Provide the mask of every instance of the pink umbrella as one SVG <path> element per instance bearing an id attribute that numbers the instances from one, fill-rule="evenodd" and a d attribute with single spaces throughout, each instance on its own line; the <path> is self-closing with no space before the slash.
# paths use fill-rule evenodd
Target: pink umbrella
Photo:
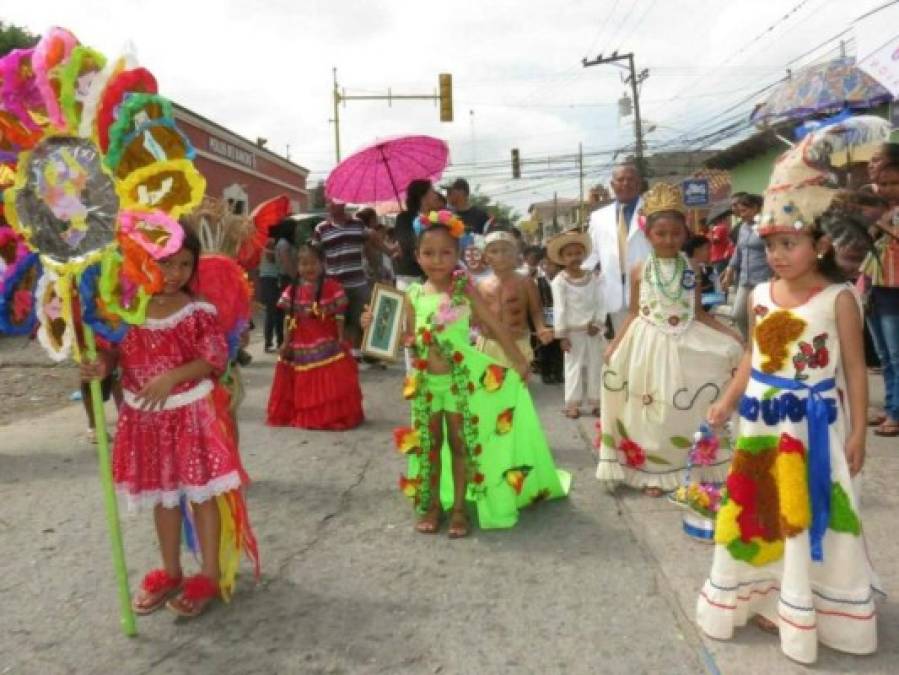
<path id="1" fill-rule="evenodd" d="M 418 135 L 400 137 L 377 142 L 355 153 L 340 163 L 330 174 L 325 185 L 325 192 L 328 197 L 349 203 L 372 203 L 393 200 L 400 201 L 410 181 L 417 179 L 438 180 L 448 162 L 448 146 L 443 140 L 427 136 Z"/>

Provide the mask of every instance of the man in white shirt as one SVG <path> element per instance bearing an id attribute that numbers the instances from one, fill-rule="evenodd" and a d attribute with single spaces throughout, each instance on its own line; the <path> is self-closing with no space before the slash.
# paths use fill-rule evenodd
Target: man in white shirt
<path id="1" fill-rule="evenodd" d="M 645 261 L 652 249 L 641 227 L 640 211 L 642 204 L 640 193 L 643 180 L 634 164 L 620 164 L 613 169 L 611 187 L 615 197 L 614 202 L 592 213 L 589 228 L 593 251 L 583 263 L 583 269 L 593 271 L 599 267 L 604 277 L 604 291 L 606 308 L 614 329 L 618 330 L 627 316 L 629 299 L 630 269 L 636 264 Z"/>

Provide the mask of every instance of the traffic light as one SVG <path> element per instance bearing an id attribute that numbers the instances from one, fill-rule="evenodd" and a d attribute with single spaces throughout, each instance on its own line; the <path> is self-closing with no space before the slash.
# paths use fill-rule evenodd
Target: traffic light
<path id="1" fill-rule="evenodd" d="M 439 89 L 440 122 L 453 122 L 453 117 L 452 80 L 452 75 L 448 73 L 440 73 L 438 77 Z"/>
<path id="2" fill-rule="evenodd" d="M 511 150 L 512 176 L 513 178 L 517 179 L 521 177 L 520 166 L 520 159 L 518 147 Z"/>

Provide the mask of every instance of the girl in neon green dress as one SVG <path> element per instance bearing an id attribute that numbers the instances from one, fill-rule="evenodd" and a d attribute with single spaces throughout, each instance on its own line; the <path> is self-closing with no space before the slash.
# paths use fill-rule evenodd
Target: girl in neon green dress
<path id="1" fill-rule="evenodd" d="M 458 238 L 465 228 L 450 212 L 434 212 L 415 221 L 419 233 L 416 255 L 428 281 L 413 285 L 407 290 L 406 341 L 414 350 L 413 368 L 405 380 L 404 395 L 412 404 L 412 426 L 395 430 L 396 448 L 409 456 L 408 473 L 400 478 L 400 488 L 415 504 L 419 517 L 416 528 L 420 533 L 437 533 L 444 510 L 450 510 L 449 537 L 464 537 L 469 531 L 464 500 L 475 502 L 480 528 L 508 528 L 517 522 L 519 509 L 541 500 L 566 496 L 570 483 L 570 474 L 556 469 L 532 401 L 522 378 L 527 375 L 528 365 L 509 334 L 490 312 L 464 272 L 458 269 Z M 490 329 L 514 364 L 515 370 L 502 367 L 470 345 L 469 328 L 472 315 Z"/>

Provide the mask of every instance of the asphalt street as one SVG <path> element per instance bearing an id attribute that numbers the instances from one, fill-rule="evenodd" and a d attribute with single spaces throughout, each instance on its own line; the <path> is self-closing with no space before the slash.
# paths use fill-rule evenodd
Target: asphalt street
<path id="1" fill-rule="evenodd" d="M 775 637 L 744 628 L 731 643 L 704 640 L 693 624 L 694 599 L 711 562 L 711 547 L 687 539 L 680 531 L 680 511 L 663 499 L 653 499 L 625 490 L 610 495 L 596 483 L 590 441 L 594 419 L 567 420 L 560 414 L 562 388 L 535 383 L 531 386 L 558 464 L 573 473 L 571 498 L 527 509 L 516 528 L 505 531 L 476 531 L 465 541 L 413 533 L 411 508 L 395 487 L 404 462 L 392 449 L 391 429 L 407 422 L 408 410 L 400 395 L 401 368 L 362 371 L 367 423 L 353 432 L 331 433 L 265 427 L 264 414 L 274 359 L 254 348 L 255 362 L 245 370 L 249 394 L 240 411 L 243 458 L 254 481 L 247 497 L 263 557 L 263 580 L 254 586 L 247 564 L 232 603 L 215 605 L 205 616 L 187 623 L 164 611 L 138 620 L 139 636 L 128 639 L 121 632 L 94 447 L 83 440 L 84 416 L 79 404 L 69 403 L 52 412 L 0 427 L 0 673 L 390 673 L 790 673 L 808 670 L 783 658 Z M 895 526 L 899 503 L 899 444 L 880 439 L 870 442 L 863 513 L 872 556 L 888 592 L 899 593 Z M 816 673 L 894 673 L 899 671 L 899 611 L 890 599 L 880 605 L 880 651 L 872 657 L 850 657 L 822 648 Z M 157 561 L 150 513 L 122 514 L 131 588 Z"/>

